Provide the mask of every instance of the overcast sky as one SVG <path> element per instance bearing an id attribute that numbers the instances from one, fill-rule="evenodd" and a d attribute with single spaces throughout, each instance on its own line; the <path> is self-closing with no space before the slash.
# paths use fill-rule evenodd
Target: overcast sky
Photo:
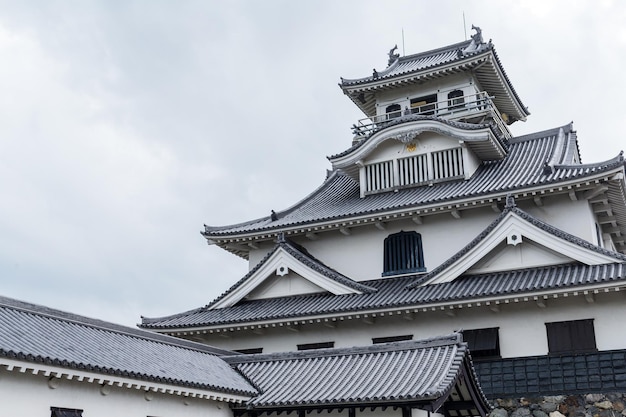
<path id="1" fill-rule="evenodd" d="M 511 129 L 517 135 L 556 127 L 574 121 L 585 163 L 612 158 L 625 148 L 623 118 L 626 88 L 626 2 L 616 1 L 205 1 L 54 1 L 0 1 L 0 294 L 128 325 L 140 322 L 140 316 L 162 316 L 205 305 L 247 272 L 247 262 L 206 242 L 200 234 L 203 224 L 224 225 L 260 217 L 288 207 L 320 185 L 330 165 L 325 157 L 343 150 L 351 144 L 350 126 L 363 116 L 337 86 L 340 77 L 359 78 L 385 68 L 388 50 L 395 44 L 407 55 L 462 41 L 472 24 L 482 27 L 484 40 L 492 39 L 508 75 L 531 114 L 526 123 L 516 122 Z"/>

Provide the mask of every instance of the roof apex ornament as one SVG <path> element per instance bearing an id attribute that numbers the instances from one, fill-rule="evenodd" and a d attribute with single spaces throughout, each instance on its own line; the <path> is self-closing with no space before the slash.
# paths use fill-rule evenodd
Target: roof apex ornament
<path id="1" fill-rule="evenodd" d="M 511 209 L 516 207 L 515 198 L 510 194 L 509 193 L 506 197 L 506 203 L 505 208 L 507 209 Z"/>
<path id="2" fill-rule="evenodd" d="M 397 43 L 394 47 L 389 50 L 388 57 L 388 66 L 391 66 L 400 56 L 399 54 L 395 52 L 397 49 Z"/>
<path id="3" fill-rule="evenodd" d="M 478 45 L 483 43 L 482 32 L 483 31 L 479 28 L 481 27 L 474 26 L 473 23 L 471 29 L 476 31 L 476 33 L 475 34 L 471 36 L 472 40 Z"/>
<path id="4" fill-rule="evenodd" d="M 274 210 L 271 210 L 271 214 L 270 217 L 271 221 L 275 221 L 278 220 L 278 216 Z"/>

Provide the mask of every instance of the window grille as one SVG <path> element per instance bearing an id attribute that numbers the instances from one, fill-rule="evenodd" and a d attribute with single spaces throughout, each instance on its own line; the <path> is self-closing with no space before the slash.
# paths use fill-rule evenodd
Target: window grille
<path id="1" fill-rule="evenodd" d="M 448 150 L 440 151 L 432 153 L 433 163 L 433 179 L 437 180 L 441 179 L 457 177 L 464 175 L 464 171 L 462 153 L 462 148 L 454 148 Z"/>
<path id="2" fill-rule="evenodd" d="M 366 166 L 366 192 L 389 189 L 393 187 L 393 161 L 386 161 L 380 163 L 372 164 Z"/>
<path id="3" fill-rule="evenodd" d="M 423 254 L 422 249 L 421 235 L 416 232 L 400 232 L 387 237 L 384 242 L 384 270 L 381 276 L 386 276 L 425 271 Z"/>
<path id="4" fill-rule="evenodd" d="M 399 185 L 403 186 L 423 183 L 428 181 L 428 175 L 427 154 L 422 154 L 411 157 L 399 159 L 398 161 L 399 175 Z"/>
<path id="5" fill-rule="evenodd" d="M 389 190 L 396 188 L 428 183 L 430 181 L 439 181 L 449 179 L 464 178 L 463 150 L 460 147 L 431 153 L 426 153 L 408 157 L 366 165 L 364 170 L 365 180 L 365 193 L 371 193 Z M 395 162 L 398 167 L 393 167 Z"/>

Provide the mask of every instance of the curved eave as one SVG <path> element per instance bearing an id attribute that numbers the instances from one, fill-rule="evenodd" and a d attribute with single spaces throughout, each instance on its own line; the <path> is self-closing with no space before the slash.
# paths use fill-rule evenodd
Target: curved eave
<path id="1" fill-rule="evenodd" d="M 248 243 L 260 240 L 270 240 L 277 239 L 280 233 L 290 236 L 313 234 L 331 231 L 339 231 L 343 228 L 350 228 L 371 225 L 378 223 L 453 212 L 482 207 L 494 207 L 505 202 L 508 195 L 514 197 L 518 201 L 544 198 L 551 194 L 565 194 L 570 193 L 571 198 L 583 192 L 590 191 L 604 183 L 612 180 L 616 174 L 624 173 L 623 166 L 610 171 L 584 177 L 576 177 L 568 180 L 540 184 L 535 186 L 478 195 L 452 201 L 439 201 L 431 204 L 406 206 L 372 212 L 355 214 L 309 222 L 278 226 L 274 229 L 266 229 L 242 233 L 225 234 L 207 237 L 216 245 L 244 259 L 248 259 L 249 248 Z M 608 230 L 617 235 L 626 237 L 626 212 L 620 207 L 621 203 L 606 199 L 608 205 L 623 216 L 618 219 L 616 226 Z M 626 195 L 623 185 L 616 184 L 609 187 L 617 195 Z"/>
<path id="2" fill-rule="evenodd" d="M 494 51 L 484 63 L 486 64 L 476 69 L 475 74 L 477 79 L 481 85 L 482 89 L 489 92 L 495 105 L 500 112 L 508 114 L 510 123 L 516 120 L 525 121 L 527 117 L 530 113 L 520 100 L 516 92 L 506 76 L 497 56 Z"/>
<path id="3" fill-rule="evenodd" d="M 476 154 L 482 160 L 500 160 L 506 156 L 506 150 L 489 125 L 477 128 L 473 125 L 471 129 L 463 128 L 460 123 L 452 123 L 436 118 L 424 118 L 420 120 L 404 122 L 379 131 L 363 142 L 362 146 L 354 147 L 352 151 L 343 155 L 329 158 L 334 170 L 341 169 L 354 178 L 358 178 L 359 164 L 373 151 L 384 142 L 388 140 L 395 140 L 408 143 L 423 132 L 433 132 L 465 142 Z"/>
<path id="4" fill-rule="evenodd" d="M 388 77 L 377 78 L 369 81 L 355 84 L 338 84 L 343 91 L 366 116 L 370 117 L 376 115 L 376 105 L 375 94 L 379 92 L 417 84 L 422 84 L 427 81 L 449 76 L 455 74 L 472 71 L 483 63 L 488 57 L 488 52 L 484 52 L 480 54 L 473 56 L 465 62 L 462 60 L 444 63 L 431 67 L 417 70 Z"/>
<path id="5" fill-rule="evenodd" d="M 139 326 L 155 332 L 178 337 L 183 336 L 194 336 L 204 334 L 218 334 L 280 327 L 332 324 L 351 320 L 360 321 L 383 317 L 403 317 L 413 320 L 415 314 L 437 312 L 457 312 L 469 308 L 486 307 L 492 309 L 497 309 L 502 305 L 523 305 L 528 303 L 543 306 L 550 300 L 567 299 L 580 296 L 588 299 L 598 294 L 616 292 L 623 293 L 626 289 L 626 283 L 622 280 L 609 282 L 599 282 L 560 288 L 551 287 L 546 289 L 517 292 L 512 294 L 488 295 L 422 303 L 405 303 L 401 305 L 385 306 L 370 306 L 362 308 L 352 308 L 339 311 L 332 311 L 325 313 L 308 313 L 289 316 L 258 320 L 244 320 L 224 322 L 215 324 L 210 323 L 182 324 L 178 325 L 148 324 L 143 324 Z"/>
<path id="6" fill-rule="evenodd" d="M 521 101 L 507 76 L 493 47 L 489 47 L 485 51 L 449 62 L 440 63 L 431 67 L 423 68 L 408 72 L 385 77 L 384 75 L 377 78 L 370 77 L 360 80 L 345 80 L 339 85 L 342 90 L 363 112 L 367 116 L 374 116 L 376 112 L 376 103 L 375 96 L 377 92 L 393 89 L 402 86 L 421 84 L 427 81 L 449 76 L 453 74 L 468 72 L 473 72 L 481 85 L 482 89 L 489 92 L 493 97 L 494 102 L 499 110 L 508 114 L 511 121 L 519 120 L 524 121 L 530 113 Z"/>

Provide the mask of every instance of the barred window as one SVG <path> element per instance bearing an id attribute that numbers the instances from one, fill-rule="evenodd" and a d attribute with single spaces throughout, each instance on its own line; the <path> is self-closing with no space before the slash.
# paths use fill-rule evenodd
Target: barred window
<path id="1" fill-rule="evenodd" d="M 422 249 L 421 235 L 415 231 L 406 232 L 403 231 L 389 236 L 384 240 L 384 270 L 381 276 L 386 276 L 402 274 L 414 272 L 422 272 L 426 271 Z"/>

